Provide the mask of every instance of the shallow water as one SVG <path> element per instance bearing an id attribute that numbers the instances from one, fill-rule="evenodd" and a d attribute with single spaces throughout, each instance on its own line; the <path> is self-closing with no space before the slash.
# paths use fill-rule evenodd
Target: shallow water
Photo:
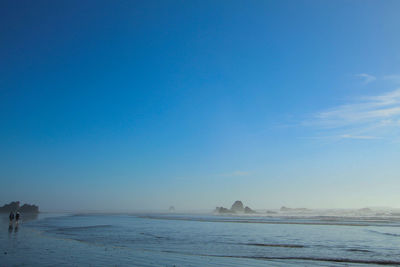
<path id="1" fill-rule="evenodd" d="M 3 230 L 0 236 L 0 266 L 26 265 L 31 266 L 52 266 L 56 265 L 73 266 L 101 265 L 110 266 L 265 266 L 285 266 L 290 265 L 299 266 L 400 265 L 400 221 L 395 218 L 288 217 L 236 217 L 207 215 L 161 214 L 101 215 L 76 215 L 42 214 L 37 218 L 23 221 L 17 231 L 8 231 L 7 217 L 1 220 Z"/>

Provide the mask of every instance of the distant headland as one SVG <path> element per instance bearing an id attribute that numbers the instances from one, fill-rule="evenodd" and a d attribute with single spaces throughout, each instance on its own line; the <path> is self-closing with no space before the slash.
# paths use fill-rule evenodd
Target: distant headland
<path id="1" fill-rule="evenodd" d="M 22 213 L 39 213 L 39 208 L 37 205 L 27 204 L 23 204 L 21 207 L 19 201 L 13 201 L 12 203 L 6 204 L 1 207 L 0 208 L 0 213 L 6 213 L 18 211 Z"/>

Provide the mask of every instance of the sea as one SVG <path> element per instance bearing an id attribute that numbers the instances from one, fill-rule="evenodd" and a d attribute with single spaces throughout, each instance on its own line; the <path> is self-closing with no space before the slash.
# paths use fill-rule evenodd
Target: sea
<path id="1" fill-rule="evenodd" d="M 140 213 L 124 214 L 74 214 L 42 213 L 35 216 L 24 216 L 18 228 L 8 229 L 8 215 L 1 216 L 0 251 L 0 266 L 165 266 L 334 266 L 400 266 L 400 216 L 310 216 L 306 215 L 286 216 L 242 216 L 203 214 Z"/>

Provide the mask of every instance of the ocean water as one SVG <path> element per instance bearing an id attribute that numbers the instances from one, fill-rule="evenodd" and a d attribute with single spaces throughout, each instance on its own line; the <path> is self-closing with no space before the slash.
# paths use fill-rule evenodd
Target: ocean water
<path id="1" fill-rule="evenodd" d="M 258 217 L 176 214 L 131 214 L 111 215 L 101 214 L 93 215 L 41 214 L 36 218 L 25 218 L 17 230 L 8 230 L 7 216 L 1 217 L 0 252 L 0 266 L 347 266 L 400 265 L 400 220 L 396 217 L 281 216 Z"/>

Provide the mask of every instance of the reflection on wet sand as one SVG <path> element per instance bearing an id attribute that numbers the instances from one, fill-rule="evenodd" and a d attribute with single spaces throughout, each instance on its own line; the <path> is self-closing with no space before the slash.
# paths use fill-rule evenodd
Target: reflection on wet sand
<path id="1" fill-rule="evenodd" d="M 38 214 L 36 213 L 27 213 L 21 215 L 21 220 L 17 222 L 10 222 L 7 214 L 0 214 L 0 224 L 5 226 L 8 225 L 8 230 L 10 233 L 14 231 L 17 232 L 19 227 L 21 223 L 32 221 L 37 219 L 38 218 Z"/>

